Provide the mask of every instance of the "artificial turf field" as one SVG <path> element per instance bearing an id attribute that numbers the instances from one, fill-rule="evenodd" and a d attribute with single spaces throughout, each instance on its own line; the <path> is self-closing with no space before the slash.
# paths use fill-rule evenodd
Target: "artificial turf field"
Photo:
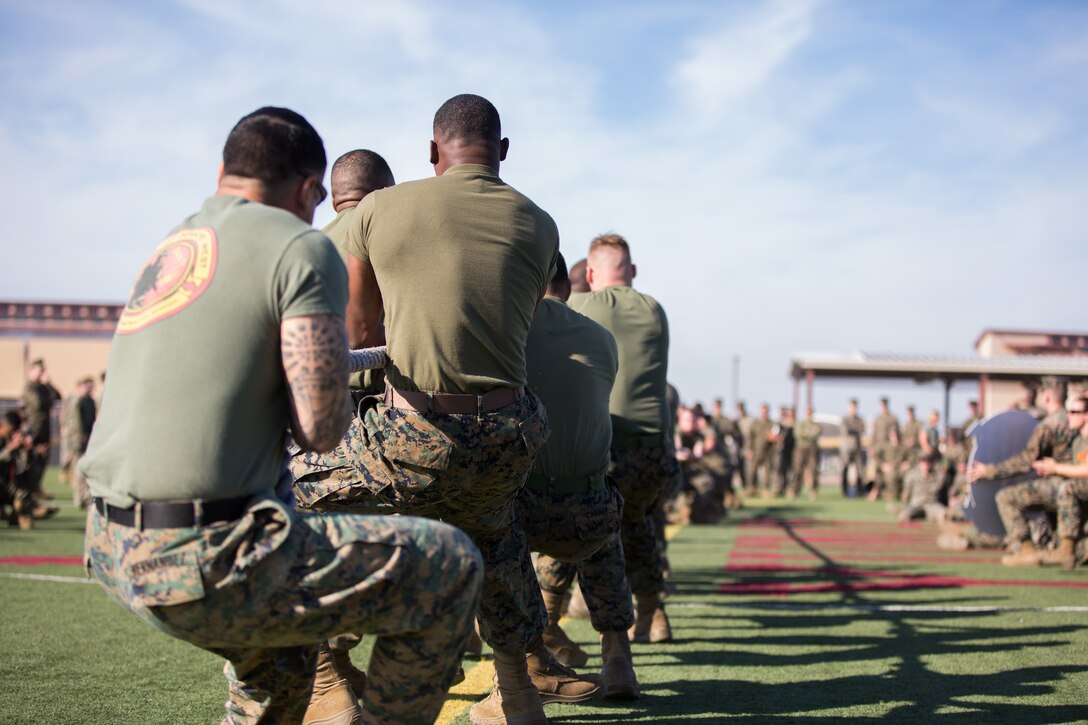
<path id="1" fill-rule="evenodd" d="M 831 492 L 820 502 L 755 502 L 716 526 L 691 526 L 675 531 L 668 548 L 678 592 L 667 602 L 676 641 L 632 647 L 644 698 L 632 703 L 595 702 L 577 706 L 547 705 L 548 718 L 557 723 L 655 722 L 862 723 L 1087 723 L 1088 712 L 1088 570 L 1068 574 L 1052 569 L 1011 569 L 1000 566 L 996 553 L 944 553 L 933 545 L 935 530 L 928 525 L 896 525 L 880 503 L 841 499 Z M 79 583 L 83 516 L 68 503 L 61 514 L 27 532 L 0 526 L 0 646 L 0 723 L 211 723 L 219 720 L 225 689 L 219 658 L 161 634 L 114 604 L 96 584 Z M 467 724 L 467 707 L 490 688 L 490 662 L 466 660 L 467 681 L 454 689 L 439 721 Z M 595 637 L 586 621 L 569 621 L 566 630 L 594 654 L 589 667 L 599 667 Z M 64 503 L 67 493 L 51 472 L 46 485 Z"/>

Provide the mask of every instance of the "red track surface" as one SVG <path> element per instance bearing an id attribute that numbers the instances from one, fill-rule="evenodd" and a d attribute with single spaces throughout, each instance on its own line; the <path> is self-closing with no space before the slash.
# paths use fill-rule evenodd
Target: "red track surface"
<path id="1" fill-rule="evenodd" d="M 81 557 L 75 556 L 13 556 L 9 557 L 0 557 L 0 565 L 21 565 L 25 566 L 48 565 L 82 565 L 83 561 Z"/>
<path id="2" fill-rule="evenodd" d="M 841 521 L 752 519 L 739 524 L 744 531 L 736 538 L 724 571 L 732 578 L 718 587 L 721 593 L 731 595 L 761 595 L 784 596 L 809 593 L 961 588 L 978 586 L 1088 588 L 1088 581 L 1048 581 L 950 576 L 928 573 L 907 573 L 890 569 L 866 569 L 851 567 L 850 562 L 877 562 L 891 566 L 902 564 L 999 564 L 1000 554 L 992 551 L 944 552 L 935 545 L 935 531 L 916 523 L 895 525 L 890 523 Z"/>

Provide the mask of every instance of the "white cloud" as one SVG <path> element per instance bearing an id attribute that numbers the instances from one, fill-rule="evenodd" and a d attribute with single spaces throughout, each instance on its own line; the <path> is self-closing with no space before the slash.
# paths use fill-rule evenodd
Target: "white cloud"
<path id="1" fill-rule="evenodd" d="M 186 0 L 192 14 L 181 29 L 121 13 L 79 11 L 65 22 L 81 28 L 67 46 L 47 54 L 0 52 L 0 67 L 35 70 L 5 86 L 0 122 L 0 163 L 16 172 L 0 178 L 6 223 L 3 245 L 7 297 L 121 299 L 147 250 L 212 190 L 219 149 L 230 125 L 242 114 L 266 102 L 291 106 L 306 114 L 324 136 L 330 156 L 361 145 L 385 154 L 400 181 L 431 174 L 425 147 L 435 106 L 454 92 L 476 91 L 496 101 L 513 144 L 503 175 L 557 217 L 567 257 L 578 258 L 593 235 L 610 229 L 629 236 L 639 265 L 639 286 L 663 300 L 673 324 L 673 376 L 688 398 L 726 391 L 730 355 L 744 355 L 744 393 L 751 398 L 785 399 L 785 371 L 791 350 L 881 349 L 963 351 L 985 324 L 1077 328 L 1075 269 L 1084 267 L 1088 172 L 1056 153 L 1028 164 L 1061 128 L 1066 107 L 1061 98 L 1025 111 L 1014 99 L 993 102 L 983 92 L 905 70 L 903 76 L 928 93 L 926 109 L 951 130 L 928 141 L 951 154 L 979 123 L 978 149 L 995 142 L 1027 152 L 1005 158 L 1005 181 L 991 182 L 984 167 L 935 168 L 896 152 L 895 139 L 817 135 L 822 124 L 852 129 L 857 110 L 887 122 L 878 110 L 854 105 L 880 72 L 853 55 L 816 72 L 793 60 L 802 46 L 821 44 L 816 3 L 773 2 L 680 40 L 691 51 L 661 72 L 676 81 L 680 99 L 657 98 L 655 111 L 640 118 L 616 118 L 600 101 L 603 83 L 626 83 L 630 93 L 649 93 L 639 78 L 609 78 L 514 4 L 363 3 L 267 4 L 259 17 L 242 3 Z M 1003 291 L 1008 283 L 1034 289 L 1032 253 L 1061 260 L 1044 305 Z"/>
<path id="2" fill-rule="evenodd" d="M 815 0 L 777 0 L 764 4 L 741 22 L 727 21 L 718 28 L 696 38 L 690 44 L 690 55 L 676 67 L 675 79 L 683 97 L 692 105 L 714 118 L 729 110 L 731 106 L 759 89 L 768 79 L 810 35 L 812 28 L 812 16 L 818 4 Z"/>

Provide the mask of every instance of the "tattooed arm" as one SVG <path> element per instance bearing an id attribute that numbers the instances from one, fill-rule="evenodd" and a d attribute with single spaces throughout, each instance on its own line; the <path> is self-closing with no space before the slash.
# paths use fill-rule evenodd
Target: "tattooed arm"
<path id="1" fill-rule="evenodd" d="M 323 452 L 334 449 L 351 423 L 352 408 L 348 391 L 348 349 L 344 323 L 340 317 L 332 315 L 291 317 L 281 322 L 281 355 L 292 403 L 293 430 L 295 441 L 305 450 Z"/>

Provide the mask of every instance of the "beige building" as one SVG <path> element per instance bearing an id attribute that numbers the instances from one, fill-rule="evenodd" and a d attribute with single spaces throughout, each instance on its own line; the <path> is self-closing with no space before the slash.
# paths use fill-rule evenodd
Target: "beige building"
<path id="1" fill-rule="evenodd" d="M 30 363 L 39 358 L 44 359 L 51 383 L 64 395 L 70 393 L 79 379 L 90 375 L 97 379 L 106 368 L 110 343 L 123 305 L 56 302 L 0 302 L 0 401 L 16 401 L 21 397 Z"/>
<path id="2" fill-rule="evenodd" d="M 1088 362 L 1088 333 L 1048 332 L 1034 331 L 985 329 L 976 340 L 975 348 L 980 358 L 993 359 L 1024 357 L 1032 357 L 1037 359 L 1062 358 L 1078 358 Z M 983 374 L 980 379 L 980 399 L 985 411 L 994 412 L 1010 408 L 1025 400 L 1031 392 L 1024 382 L 996 379 Z"/>

